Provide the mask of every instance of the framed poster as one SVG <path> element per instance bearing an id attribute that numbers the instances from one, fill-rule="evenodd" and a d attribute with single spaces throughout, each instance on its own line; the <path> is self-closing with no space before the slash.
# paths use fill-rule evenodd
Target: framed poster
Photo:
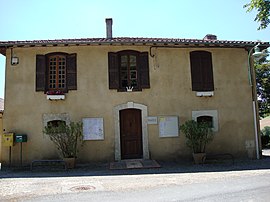
<path id="1" fill-rule="evenodd" d="M 104 140 L 103 120 L 103 119 L 104 118 L 84 118 L 82 119 L 83 127 L 83 140 Z"/>
<path id="2" fill-rule="evenodd" d="M 179 136 L 179 127 L 178 116 L 159 116 L 159 136 L 162 137 L 175 137 Z"/>

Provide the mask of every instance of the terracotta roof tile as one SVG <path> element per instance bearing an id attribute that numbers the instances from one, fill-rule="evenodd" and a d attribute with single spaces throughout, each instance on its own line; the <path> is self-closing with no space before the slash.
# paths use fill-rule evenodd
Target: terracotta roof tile
<path id="1" fill-rule="evenodd" d="M 69 45 L 111 45 L 120 44 L 120 45 L 124 44 L 145 45 L 156 45 L 165 46 L 167 45 L 176 46 L 203 45 L 208 46 L 233 47 L 252 47 L 259 43 L 261 47 L 266 48 L 270 46 L 269 42 L 247 41 L 237 41 L 219 40 L 197 39 L 192 39 L 170 38 L 150 38 L 136 37 L 138 38 L 132 37 L 118 37 L 116 38 L 91 38 L 69 39 L 43 40 L 19 41 L 0 41 L 0 53 L 4 54 L 6 49 L 9 47 L 40 46 L 46 46 Z"/>

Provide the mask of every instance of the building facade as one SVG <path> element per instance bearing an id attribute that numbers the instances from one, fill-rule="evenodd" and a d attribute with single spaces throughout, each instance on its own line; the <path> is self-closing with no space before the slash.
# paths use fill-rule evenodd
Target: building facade
<path id="1" fill-rule="evenodd" d="M 28 140 L 23 146 L 23 163 L 28 164 L 33 160 L 59 158 L 54 145 L 47 136 L 43 134 L 43 128 L 51 121 L 84 121 L 85 142 L 78 155 L 78 161 L 86 163 L 96 161 L 109 161 L 133 158 L 138 158 L 162 160 L 178 160 L 190 158 L 192 153 L 185 143 L 185 136 L 176 128 L 189 119 L 210 121 L 215 134 L 214 139 L 207 147 L 207 153 L 232 153 L 236 158 L 256 157 L 256 136 L 255 132 L 258 128 L 254 114 L 254 91 L 249 82 L 249 73 L 248 56 L 249 50 L 255 46 L 256 42 L 225 41 L 217 40 L 215 36 L 209 35 L 202 40 L 135 38 L 70 39 L 64 40 L 13 42 L 0 42 L 1 53 L 6 56 L 5 105 L 5 112 L 3 118 L 3 126 L 6 132 L 22 133 L 27 134 Z M 15 144 L 12 148 L 12 163 L 17 164 L 20 160 L 20 144 Z M 2 162 L 7 163 L 9 155 L 7 147 L 2 147 Z M 267 48 L 270 43 L 261 43 L 261 47 Z"/>

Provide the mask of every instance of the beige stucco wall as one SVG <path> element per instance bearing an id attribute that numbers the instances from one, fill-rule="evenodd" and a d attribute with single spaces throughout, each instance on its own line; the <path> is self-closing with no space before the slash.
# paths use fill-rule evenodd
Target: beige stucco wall
<path id="1" fill-rule="evenodd" d="M 0 112 L 0 164 L 2 160 L 2 142 L 3 128 L 3 114 L 4 113 Z"/>
<path id="2" fill-rule="evenodd" d="M 130 49 L 140 51 L 149 51 L 149 47 L 145 46 L 73 46 L 67 47 L 13 48 L 14 53 L 19 58 L 20 64 L 12 67 L 7 61 L 6 74 L 6 80 L 4 130 L 9 131 L 28 134 L 28 142 L 24 144 L 24 163 L 29 163 L 32 159 L 53 158 L 57 156 L 54 146 L 42 132 L 43 126 L 42 114 L 47 113 L 68 113 L 72 121 L 79 121 L 86 117 L 104 117 L 105 140 L 101 141 L 86 141 L 79 154 L 78 160 L 85 162 L 114 160 L 115 142 L 113 108 L 118 105 L 129 102 L 139 103 L 147 106 L 148 116 L 171 115 L 179 116 L 180 124 L 191 118 L 192 111 L 203 110 L 217 110 L 219 130 L 215 135 L 214 141 L 208 146 L 207 151 L 212 152 L 232 153 L 236 156 L 247 157 L 246 140 L 254 141 L 254 131 L 251 88 L 248 81 L 247 60 L 247 53 L 244 49 L 228 48 L 199 48 L 212 53 L 215 90 L 213 97 L 196 97 L 191 88 L 191 81 L 189 53 L 197 48 L 163 48 L 153 49 L 156 56 L 152 59 L 149 55 L 150 79 L 151 89 L 145 89 L 141 92 L 119 92 L 108 89 L 108 52 L 113 52 Z M 42 92 L 35 92 L 35 60 L 36 54 L 44 54 L 58 52 L 77 53 L 77 65 L 78 91 L 69 91 L 64 101 L 52 101 L 46 100 L 46 95 Z M 185 144 L 184 134 L 171 138 L 159 138 L 158 125 L 148 125 L 149 152 L 152 159 L 180 159 L 192 156 L 191 152 Z M 12 149 L 12 160 L 14 164 L 19 161 L 19 145 L 15 145 Z M 2 149 L 2 157 L 5 162 L 8 158 L 8 152 Z M 10 49 L 7 53 L 7 60 L 10 61 Z"/>

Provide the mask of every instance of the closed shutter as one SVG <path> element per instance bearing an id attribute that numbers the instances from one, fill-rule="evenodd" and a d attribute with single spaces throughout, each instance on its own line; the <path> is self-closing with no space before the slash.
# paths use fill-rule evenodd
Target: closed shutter
<path id="1" fill-rule="evenodd" d="M 140 81 L 140 84 L 141 88 L 150 88 L 150 84 L 149 71 L 149 67 L 148 52 L 143 52 L 139 54 L 139 65 L 140 79 L 139 77 Z"/>
<path id="2" fill-rule="evenodd" d="M 204 80 L 203 86 L 203 90 L 206 91 L 213 91 L 214 89 L 213 73 L 212 62 L 212 57 L 210 52 L 203 52 L 202 56 L 201 54 L 202 68 L 202 72 Z"/>
<path id="3" fill-rule="evenodd" d="M 46 92 L 46 59 L 45 55 L 36 55 L 36 91 L 42 91 Z"/>
<path id="4" fill-rule="evenodd" d="M 192 86 L 192 90 L 195 91 L 201 91 L 202 89 L 203 83 L 202 72 L 201 65 L 200 52 L 195 51 L 190 53 L 191 70 Z"/>
<path id="5" fill-rule="evenodd" d="M 109 89 L 119 89 L 119 72 L 118 59 L 118 55 L 117 53 L 109 52 L 108 55 L 108 66 L 109 82 Z"/>
<path id="6" fill-rule="evenodd" d="M 192 86 L 192 90 L 195 91 L 213 91 L 214 89 L 213 74 L 211 53 L 210 52 L 202 51 L 194 51 L 190 53 L 191 70 Z"/>
<path id="7" fill-rule="evenodd" d="M 77 88 L 77 54 L 69 54 L 71 55 L 67 55 L 67 67 L 66 65 L 67 71 L 67 76 L 66 80 L 67 84 L 67 89 L 70 90 L 76 90 Z"/>

